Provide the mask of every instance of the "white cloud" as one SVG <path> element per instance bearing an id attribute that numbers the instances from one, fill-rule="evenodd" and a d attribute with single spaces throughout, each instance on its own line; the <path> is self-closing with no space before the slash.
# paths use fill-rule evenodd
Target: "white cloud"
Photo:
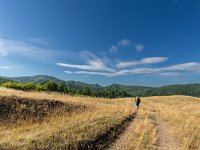
<path id="1" fill-rule="evenodd" d="M 164 70 L 170 71 L 174 71 L 179 70 L 177 71 L 182 71 L 186 70 L 187 71 L 191 71 L 200 72 L 200 63 L 198 62 L 192 62 L 188 63 L 178 64 L 167 67 L 161 68 Z"/>
<path id="2" fill-rule="evenodd" d="M 192 71 L 196 72 L 200 72 L 200 63 L 198 62 L 189 62 L 191 63 L 178 64 L 170 66 L 158 68 L 141 68 L 122 70 L 111 72 L 102 72 L 84 71 L 75 71 L 71 73 L 79 74 L 96 75 L 100 75 L 108 77 L 120 76 L 125 75 L 132 75 L 141 74 L 145 75 L 147 74 L 151 75 L 164 76 L 176 76 L 180 74 L 180 71 L 185 72 Z"/>
<path id="3" fill-rule="evenodd" d="M 65 73 L 72 74 L 74 72 L 70 71 L 64 71 Z"/>
<path id="4" fill-rule="evenodd" d="M 131 40 L 129 39 L 122 39 L 119 43 L 118 41 L 118 45 L 124 47 L 130 46 L 131 44 Z"/>
<path id="5" fill-rule="evenodd" d="M 180 74 L 181 73 L 190 71 L 195 72 L 199 72 L 200 74 L 200 63 L 198 62 L 193 62 L 178 64 L 163 67 L 155 68 L 142 68 L 137 66 L 140 65 L 155 64 L 164 62 L 168 60 L 168 57 L 152 57 L 144 58 L 138 61 L 122 62 L 120 62 L 114 65 L 111 61 L 105 61 L 105 59 L 101 58 L 94 54 L 88 51 L 83 51 L 82 53 L 81 51 L 81 55 L 85 60 L 86 64 L 75 64 L 61 63 L 57 63 L 58 66 L 67 67 L 67 68 L 80 69 L 76 71 L 65 71 L 66 73 L 70 73 L 88 75 L 100 75 L 108 77 L 120 76 L 125 75 L 133 75 L 140 74 L 144 75 L 149 74 L 147 75 L 167 76 L 175 76 Z M 137 68 L 133 69 L 121 69 L 119 68 L 129 67 L 131 66 L 135 66 Z"/>
<path id="6" fill-rule="evenodd" d="M 164 62 L 168 60 L 168 58 L 166 57 L 151 57 L 149 58 L 144 58 L 139 61 L 135 61 L 123 62 L 119 62 L 117 65 L 117 67 L 121 68 L 126 67 L 138 65 L 150 64 L 154 64 Z"/>
<path id="7" fill-rule="evenodd" d="M 126 47 L 131 46 L 132 42 L 130 39 L 123 39 L 116 44 L 117 45 L 112 45 L 110 49 L 109 50 L 110 53 L 115 52 L 121 47 Z"/>
<path id="8" fill-rule="evenodd" d="M 117 65 L 118 68 L 120 68 L 132 66 L 137 65 L 139 63 L 136 61 L 132 61 L 130 62 L 119 62 Z"/>
<path id="9" fill-rule="evenodd" d="M 163 73 L 158 73 L 158 75 L 163 76 L 176 76 L 180 74 L 181 73 L 175 72 L 161 72 Z"/>
<path id="10" fill-rule="evenodd" d="M 129 71 L 125 73 L 130 74 L 149 74 L 166 75 L 173 75 L 171 74 L 176 75 L 181 71 L 183 72 L 187 71 L 185 72 L 191 71 L 196 72 L 200 72 L 200 63 L 198 62 L 191 62 L 189 63 L 178 64 L 174 65 L 165 67 L 155 68 L 141 68 L 129 70 Z"/>
<path id="11" fill-rule="evenodd" d="M 0 69 L 11 69 L 13 67 L 7 66 L 0 66 Z"/>
<path id="12" fill-rule="evenodd" d="M 81 74 L 94 75 L 100 75 L 108 77 L 120 76 L 124 75 L 128 75 L 133 74 L 131 75 L 136 74 L 149 74 L 155 72 L 157 72 L 147 68 L 137 68 L 139 69 L 127 70 L 123 70 L 112 72 L 101 72 L 85 71 L 75 71 L 71 73 L 77 74 Z M 65 71 L 67 74 L 68 72 L 67 70 L 67 72 Z"/>
<path id="13" fill-rule="evenodd" d="M 52 49 L 44 48 L 42 48 L 39 46 L 32 43 L 26 42 L 25 41 L 9 40 L 4 38 L 0 38 L 0 57 L 6 57 L 10 55 L 18 56 L 24 56 L 24 57 L 33 59 L 42 60 L 42 61 L 48 59 L 55 57 L 56 53 L 55 52 L 59 53 L 60 52 Z"/>
<path id="14" fill-rule="evenodd" d="M 71 64 L 61 63 L 57 63 L 58 66 L 66 67 L 71 68 L 81 69 L 86 70 L 98 70 L 102 68 L 100 66 L 90 65 L 77 65 Z"/>
<path id="15" fill-rule="evenodd" d="M 143 51 L 144 47 L 144 45 L 140 43 L 135 43 L 129 39 L 123 39 L 116 44 L 117 45 L 112 45 L 110 49 L 109 50 L 110 53 L 118 51 L 121 47 L 126 47 L 130 46 L 135 48 L 135 50 L 139 52 Z"/>
<path id="16" fill-rule="evenodd" d="M 168 60 L 168 57 L 152 57 L 148 58 L 143 58 L 140 62 L 140 64 L 154 64 L 164 62 Z"/>
<path id="17" fill-rule="evenodd" d="M 86 70 L 95 70 L 104 71 L 111 72 L 115 72 L 115 69 L 108 67 L 103 60 L 98 57 L 92 53 L 91 53 L 87 51 L 83 51 L 82 54 L 81 52 L 82 56 L 86 59 L 86 63 L 88 64 L 82 65 L 71 64 L 65 63 L 57 63 L 58 66 L 66 67 L 71 68 Z"/>
<path id="18" fill-rule="evenodd" d="M 110 53 L 115 52 L 118 50 L 118 47 L 114 45 L 113 44 L 109 50 Z"/>
<path id="19" fill-rule="evenodd" d="M 175 75 L 174 70 L 177 73 L 181 72 L 180 71 L 184 72 L 187 71 L 185 72 L 191 71 L 196 72 L 200 72 L 200 63 L 198 62 L 189 62 L 191 63 L 186 63 L 173 65 L 165 67 L 155 68 L 141 68 L 129 70 L 130 71 L 126 73 L 129 74 L 127 73 L 134 74 L 153 74 L 164 75 L 171 74 Z"/>
<path id="20" fill-rule="evenodd" d="M 140 52 L 144 49 L 144 45 L 142 44 L 134 44 L 134 48 L 135 46 L 136 51 Z"/>
<path id="21" fill-rule="evenodd" d="M 107 76 L 111 76 L 112 73 L 104 72 L 100 72 L 86 71 L 76 71 L 72 73 L 79 74 L 92 75 L 98 75 Z"/>

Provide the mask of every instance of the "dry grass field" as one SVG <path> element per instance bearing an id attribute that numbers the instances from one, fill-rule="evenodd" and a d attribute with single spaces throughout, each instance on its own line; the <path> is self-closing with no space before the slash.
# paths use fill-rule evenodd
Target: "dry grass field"
<path id="1" fill-rule="evenodd" d="M 2 119 L 0 127 L 0 149 L 70 149 L 86 148 L 86 146 L 93 146 L 93 141 L 96 145 L 96 147 L 101 147 L 104 145 L 98 142 L 102 139 L 103 141 L 105 135 L 109 132 L 115 136 L 115 128 L 119 127 L 123 121 L 132 115 L 134 110 L 129 101 L 125 101 L 122 99 L 111 100 L 107 99 L 97 99 L 86 97 L 72 97 L 63 95 L 42 93 L 28 92 L 14 91 L 16 90 L 0 89 L 1 103 L 1 107 L 5 107 L 5 103 L 9 104 L 14 101 L 13 98 L 15 99 L 15 105 L 19 105 L 21 106 L 11 108 L 12 106 L 6 105 L 7 110 L 1 111 L 1 116 L 5 114 L 5 111 L 9 111 L 10 117 L 5 117 L 8 119 Z M 45 114 L 42 120 L 34 119 L 34 117 L 37 118 L 41 114 L 35 114 L 32 112 L 25 110 L 27 109 L 31 109 L 31 105 L 28 105 L 27 102 L 22 103 L 21 98 L 24 101 L 34 100 L 40 106 L 44 108 L 39 109 L 35 108 L 36 111 L 40 109 L 40 112 Z M 48 107 L 44 107 L 43 103 L 49 103 L 53 101 L 59 101 L 62 105 L 62 109 L 57 109 L 56 103 L 54 109 L 50 111 Z M 20 112 L 23 117 L 27 115 L 33 118 L 25 119 L 22 117 L 18 117 Z M 13 111 L 16 115 L 9 124 L 9 120 L 14 116 Z M 16 110 L 18 107 L 23 110 Z"/>
<path id="2" fill-rule="evenodd" d="M 153 113 L 150 111 L 144 106 L 143 106 L 138 114 L 138 115 L 135 120 L 134 125 L 134 132 L 133 130 L 134 136 L 134 140 L 132 140 L 131 144 L 130 142 L 130 146 L 129 150 L 140 150 L 142 149 L 155 150 L 157 149 L 158 141 L 157 130 L 155 126 L 155 122 Z"/>
<path id="3" fill-rule="evenodd" d="M 153 150 L 165 148 L 169 146 L 169 149 L 173 149 L 170 146 L 178 147 L 178 149 L 191 150 L 196 150 L 200 149 L 200 99 L 191 97 L 182 96 L 152 97 L 142 98 L 141 108 L 135 113 L 133 101 L 129 98 L 113 99 L 106 99 L 87 97 L 76 97 L 55 93 L 25 92 L 1 88 L 0 93 L 0 149 L 67 149 L 103 149 L 109 146 L 112 150 L 114 145 L 123 149 L 132 150 L 153 149 Z M 170 142 L 162 142 L 160 138 L 167 140 L 174 139 L 171 144 Z M 123 137 L 121 142 L 120 137 Z"/>
<path id="4" fill-rule="evenodd" d="M 188 150 L 200 150 L 200 98 L 196 98 L 187 96 L 167 96 L 163 97 L 153 97 L 145 98 L 144 101 L 145 105 L 149 107 L 149 109 L 155 112 L 159 118 L 160 118 L 167 123 L 180 143 L 183 149 Z"/>
<path id="5" fill-rule="evenodd" d="M 187 96 L 160 96 L 158 97 L 152 97 L 142 98 L 142 105 L 140 110 L 138 114 L 139 118 L 135 122 L 135 126 L 134 135 L 136 140 L 133 140 L 131 150 L 151 149 L 156 150 L 156 149 L 179 150 L 200 150 L 200 98 L 196 98 Z"/>

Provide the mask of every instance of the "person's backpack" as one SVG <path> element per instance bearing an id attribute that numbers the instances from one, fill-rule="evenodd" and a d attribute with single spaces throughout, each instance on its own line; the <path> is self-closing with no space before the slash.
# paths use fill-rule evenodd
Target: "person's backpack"
<path id="1" fill-rule="evenodd" d="M 138 97 L 140 96 L 136 97 L 136 103 L 140 103 L 140 97 Z"/>

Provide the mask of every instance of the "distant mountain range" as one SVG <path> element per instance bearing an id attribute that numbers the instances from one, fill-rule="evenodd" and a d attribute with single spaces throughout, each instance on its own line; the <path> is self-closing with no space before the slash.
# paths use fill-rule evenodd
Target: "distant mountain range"
<path id="1" fill-rule="evenodd" d="M 130 86 L 118 84 L 111 84 L 113 85 L 103 87 L 98 84 L 90 84 L 82 82 L 76 81 L 64 81 L 52 76 L 42 75 L 38 75 L 34 76 L 14 77 L 0 77 L 0 83 L 8 81 L 25 82 L 31 82 L 37 84 L 44 84 L 49 81 L 53 81 L 57 83 L 61 82 L 65 82 L 67 87 L 70 88 L 76 89 L 86 87 L 86 86 L 92 89 L 110 89 L 108 88 L 123 90 L 127 92 L 128 94 L 133 95 L 152 96 L 159 95 L 157 96 L 168 95 L 185 95 L 196 96 L 200 96 L 200 84 L 191 84 L 175 85 L 171 85 L 159 87 L 155 87 L 137 86 Z"/>
<path id="2" fill-rule="evenodd" d="M 90 87 L 91 88 L 103 88 L 100 85 L 96 84 L 90 84 L 82 82 L 76 81 L 67 81 L 61 80 L 55 77 L 46 75 L 37 75 L 35 76 L 30 76 L 14 77 L 0 77 L 0 83 L 1 81 L 1 80 L 5 82 L 6 80 L 9 81 L 13 81 L 26 83 L 27 82 L 31 82 L 35 84 L 40 84 L 40 85 L 44 84 L 49 81 L 53 81 L 57 83 L 61 82 L 65 82 L 66 84 L 69 88 L 80 88 L 86 86 Z"/>

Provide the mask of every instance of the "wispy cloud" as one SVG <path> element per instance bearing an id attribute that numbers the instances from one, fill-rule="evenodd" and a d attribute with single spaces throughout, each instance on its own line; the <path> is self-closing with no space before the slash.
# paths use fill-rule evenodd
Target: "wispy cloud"
<path id="1" fill-rule="evenodd" d="M 49 59 L 55 57 L 56 53 L 55 52 L 59 53 L 59 51 L 53 49 L 40 47 L 39 45 L 24 41 L 12 40 L 7 39 L 3 38 L 0 38 L 0 57 L 6 57 L 10 55 L 13 55 L 18 56 L 16 55 L 25 56 L 27 58 L 35 59 L 40 60 L 47 60 L 44 58 L 48 58 Z"/>
<path id="2" fill-rule="evenodd" d="M 107 76 L 108 77 L 112 75 L 112 73 L 108 72 L 101 72 L 87 71 L 76 71 L 72 72 L 72 73 L 77 74 L 91 75 L 96 75 Z M 66 73 L 70 73 L 69 71 L 63 71 Z"/>
<path id="3" fill-rule="evenodd" d="M 118 50 L 118 47 L 114 45 L 113 44 L 109 50 L 110 53 L 115 52 Z"/>
<path id="4" fill-rule="evenodd" d="M 147 75 L 167 76 L 176 76 L 183 72 L 193 71 L 194 72 L 199 72 L 200 74 L 200 63 L 198 62 L 189 62 L 191 63 L 186 63 L 173 65 L 165 67 L 155 68 L 139 68 L 133 69 L 121 70 L 113 72 L 102 72 L 84 71 L 75 71 L 71 73 L 78 74 L 96 75 L 100 75 L 110 77 L 126 75 L 134 75 L 138 74 Z M 69 71 L 65 72 L 68 73 L 68 72 Z"/>
<path id="5" fill-rule="evenodd" d="M 143 75 L 164 76 L 176 76 L 182 74 L 186 72 L 195 72 L 200 73 L 200 62 L 193 62 L 177 64 L 172 65 L 168 66 L 158 67 L 152 67 L 155 64 L 157 64 L 165 62 L 170 58 L 166 57 L 151 57 L 143 58 L 139 60 L 131 61 L 119 61 L 119 59 L 115 58 L 101 57 L 91 52 L 87 51 L 83 51 L 77 54 L 77 56 L 84 59 L 85 63 L 84 64 L 68 63 L 62 62 L 58 62 L 57 65 L 62 67 L 69 68 L 63 72 L 70 74 L 95 75 L 99 75 L 102 76 L 111 77 L 129 75 L 135 75 L 139 74 Z M 124 39 L 111 47 L 112 51 L 117 51 L 120 47 L 124 47 L 132 45 L 132 46 L 135 45 L 137 50 L 140 51 L 145 47 L 141 44 L 136 45 L 128 39 Z M 147 67 L 147 66 L 151 66 L 151 67 Z"/>
<path id="6" fill-rule="evenodd" d="M 71 64 L 65 63 L 57 63 L 58 66 L 66 67 L 71 68 L 86 70 L 96 70 L 103 71 L 112 72 L 116 71 L 112 68 L 108 67 L 102 59 L 92 53 L 91 53 L 87 51 L 84 51 L 80 54 L 85 58 L 86 64 L 82 65 Z"/>
<path id="7" fill-rule="evenodd" d="M 183 72 L 187 71 L 200 72 L 200 63 L 198 62 L 189 62 L 191 63 L 186 63 L 173 65 L 165 67 L 155 68 L 142 68 L 134 69 L 126 71 L 126 74 L 151 74 L 164 75 L 171 74 L 175 75 L 175 71 L 178 74 L 180 71 Z"/>
<path id="8" fill-rule="evenodd" d="M 120 49 L 122 47 L 126 47 L 131 46 L 132 42 L 130 39 L 123 39 L 116 44 L 117 45 L 112 45 L 110 49 L 109 50 L 110 53 L 118 51 L 118 49 Z"/>
<path id="9" fill-rule="evenodd" d="M 186 63 L 173 65 L 171 66 L 161 68 L 164 70 L 171 71 L 178 71 L 176 70 L 181 71 L 187 70 L 185 71 L 191 71 L 200 72 L 200 63 L 198 62 L 189 62 L 191 63 Z"/>
<path id="10" fill-rule="evenodd" d="M 14 67 L 8 66 L 0 66 L 0 69 L 10 69 Z"/>
<path id="11" fill-rule="evenodd" d="M 168 57 L 152 57 L 148 58 L 143 58 L 140 62 L 140 64 L 154 64 L 164 62 L 168 60 Z"/>
<path id="12" fill-rule="evenodd" d="M 72 74 L 74 72 L 70 71 L 64 71 L 65 73 Z"/>
<path id="13" fill-rule="evenodd" d="M 128 74 L 149 74 L 166 75 L 173 75 L 171 74 L 176 75 L 181 71 L 183 72 L 186 71 L 186 72 L 189 71 L 200 72 L 200 63 L 198 62 L 189 62 L 191 63 L 186 63 L 173 65 L 165 67 L 155 68 L 141 68 L 129 70 L 125 73 Z"/>
<path id="14" fill-rule="evenodd" d="M 134 44 L 134 46 L 137 52 L 138 51 L 139 52 L 143 51 L 144 47 L 144 45 L 142 44 Z"/>
<path id="15" fill-rule="evenodd" d="M 163 73 L 158 73 L 158 75 L 163 76 L 176 76 L 180 74 L 181 73 L 175 72 L 161 72 Z"/>
<path id="16" fill-rule="evenodd" d="M 129 47 L 133 47 L 136 51 L 140 52 L 143 51 L 144 47 L 144 45 L 140 43 L 136 43 L 129 39 L 123 39 L 116 44 L 111 46 L 109 50 L 110 53 L 118 51 L 120 48 Z"/>
<path id="17" fill-rule="evenodd" d="M 117 65 L 117 67 L 121 68 L 126 67 L 138 65 L 151 64 L 155 64 L 167 61 L 168 59 L 168 57 L 152 57 L 148 58 L 144 58 L 139 61 L 133 61 L 123 62 L 119 62 Z"/>
<path id="18" fill-rule="evenodd" d="M 108 68 L 98 62 L 93 61 L 90 65 L 77 65 L 71 64 L 61 63 L 57 63 L 58 66 L 67 67 L 68 68 L 72 68 L 86 70 L 100 70 L 112 72 L 114 70 L 109 68 Z"/>
<path id="19" fill-rule="evenodd" d="M 126 47 L 131 45 L 132 41 L 129 39 L 122 39 L 122 40 L 118 42 L 118 46 Z"/>

